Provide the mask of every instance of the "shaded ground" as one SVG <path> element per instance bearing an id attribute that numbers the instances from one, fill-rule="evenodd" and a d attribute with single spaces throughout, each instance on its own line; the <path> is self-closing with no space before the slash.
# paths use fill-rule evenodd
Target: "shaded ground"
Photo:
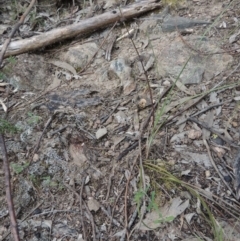
<path id="1" fill-rule="evenodd" d="M 237 156 L 239 141 L 239 23 L 240 4 L 236 1 L 186 1 L 168 10 L 163 8 L 123 25 L 118 25 L 112 30 L 106 29 L 76 38 L 70 42 L 59 43 L 39 51 L 5 59 L 5 66 L 1 71 L 0 93 L 1 103 L 0 114 L 4 117 L 4 107 L 8 107 L 8 120 L 19 128 L 18 134 L 6 134 L 5 138 L 12 176 L 13 196 L 22 240 L 193 240 L 239 240 L 239 206 L 238 202 L 239 168 Z M 113 0 L 91 6 L 89 2 L 81 5 L 76 1 L 76 7 L 62 1 L 41 1 L 22 27 L 21 33 L 36 34 L 57 27 L 67 25 L 112 9 Z M 8 28 L 25 7 L 23 3 L 1 5 L 1 44 L 7 36 Z M 4 171 L 0 171 L 0 240 L 11 240 L 10 236 L 6 237 L 10 224 L 7 204 L 5 200 Z M 121 37 L 133 28 L 131 38 Z M 204 123 L 208 125 L 211 131 L 204 129 Z M 154 104 L 152 104 L 149 86 Z"/>

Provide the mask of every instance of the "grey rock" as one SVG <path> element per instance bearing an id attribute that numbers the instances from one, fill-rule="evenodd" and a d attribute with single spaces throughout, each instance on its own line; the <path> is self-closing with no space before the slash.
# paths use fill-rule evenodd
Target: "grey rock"
<path id="1" fill-rule="evenodd" d="M 100 209 L 100 205 L 98 201 L 97 200 L 93 198 L 89 198 L 88 202 L 87 203 L 88 207 L 90 211 L 95 211 L 96 212 Z"/>
<path id="2" fill-rule="evenodd" d="M 67 92 L 64 92 L 60 94 L 57 92 L 52 93 L 48 96 L 49 102 L 46 104 L 49 110 L 52 111 L 56 110 L 60 106 L 69 106 L 81 108 L 89 106 L 92 106 L 97 105 L 101 103 L 101 98 L 97 96 L 89 98 L 88 96 L 96 91 L 86 88 L 81 89 Z"/>
<path id="3" fill-rule="evenodd" d="M 110 65 L 110 71 L 114 72 L 121 81 L 121 83 L 122 85 L 124 81 L 128 79 L 131 79 L 131 69 L 128 64 L 126 60 L 123 58 L 118 58 L 120 59 L 113 60 Z"/>
<path id="4" fill-rule="evenodd" d="M 50 80 L 51 76 L 49 74 L 50 70 L 50 66 L 47 65 L 43 57 L 38 55 L 31 54 L 24 54 L 19 56 L 9 64 L 4 67 L 3 72 L 8 78 L 8 82 L 12 85 L 13 85 L 15 89 L 20 90 L 27 91 L 44 90 Z"/>
<path id="5" fill-rule="evenodd" d="M 232 63 L 233 57 L 226 53 L 216 55 L 211 53 L 219 52 L 221 51 L 214 41 L 212 41 L 207 38 L 200 37 L 196 36 L 187 36 L 183 38 L 188 44 L 198 51 L 205 53 L 209 53 L 209 55 L 199 53 L 190 49 L 180 38 L 174 38 L 169 44 L 169 36 L 161 36 L 161 41 L 158 46 L 155 47 L 155 53 L 158 57 L 156 63 L 157 69 L 159 73 L 162 77 L 171 76 L 176 79 L 181 72 L 179 79 L 182 83 L 187 84 L 196 84 L 201 82 L 203 78 L 208 81 L 217 73 L 221 72 L 227 69 L 228 65 Z M 171 33 L 172 36 L 176 33 Z"/>
<path id="6" fill-rule="evenodd" d="M 133 78 L 132 77 L 132 69 L 129 65 L 126 59 L 122 58 L 118 58 L 120 59 L 113 60 L 110 65 L 109 71 L 109 75 L 114 75 L 118 77 L 121 81 L 121 85 L 122 85 L 124 90 L 124 94 L 129 94 L 136 89 L 136 84 Z"/>
<path id="7" fill-rule="evenodd" d="M 68 51 L 60 55 L 60 59 L 67 62 L 72 65 L 75 69 L 80 70 L 85 67 L 87 63 L 91 60 L 94 55 L 98 50 L 98 46 L 94 43 L 88 43 L 77 46 L 71 47 L 70 47 Z"/>
<path id="8" fill-rule="evenodd" d="M 201 25 L 211 24 L 210 22 L 202 20 L 193 19 L 176 16 L 176 17 L 169 15 L 167 15 L 164 19 L 162 25 L 161 25 L 163 33 L 164 32 L 171 32 L 176 30 L 177 29 L 181 30 L 182 29 L 190 28 Z"/>
<path id="9" fill-rule="evenodd" d="M 20 179 L 18 185 L 18 191 L 17 198 L 14 200 L 17 200 L 19 206 L 23 207 L 23 208 L 28 206 L 33 198 L 34 198 L 34 191 L 30 183 L 25 179 Z"/>
<path id="10" fill-rule="evenodd" d="M 240 151 L 238 151 L 238 153 L 235 159 L 234 163 L 234 167 L 233 171 L 234 169 L 235 180 L 234 185 L 236 192 L 236 196 L 239 201 L 240 197 Z"/>
<path id="11" fill-rule="evenodd" d="M 145 34 L 150 34 L 154 31 L 153 30 L 157 25 L 157 20 L 155 19 L 148 19 L 144 20 L 141 24 L 140 23 L 139 30 Z"/>
<path id="12" fill-rule="evenodd" d="M 107 130 L 104 126 L 104 128 L 101 128 L 97 130 L 96 134 L 96 138 L 99 139 L 105 135 L 107 134 Z"/>

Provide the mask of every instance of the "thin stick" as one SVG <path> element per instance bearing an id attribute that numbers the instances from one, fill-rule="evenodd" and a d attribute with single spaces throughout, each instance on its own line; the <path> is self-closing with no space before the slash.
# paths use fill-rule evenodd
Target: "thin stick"
<path id="1" fill-rule="evenodd" d="M 236 198 L 236 195 L 235 195 L 230 187 L 224 179 L 223 175 L 220 173 L 215 163 L 211 154 L 211 152 L 208 144 L 206 139 L 203 139 L 203 141 L 207 149 L 207 150 L 211 163 L 213 166 L 215 170 L 218 174 L 222 181 L 234 197 Z"/>
<path id="2" fill-rule="evenodd" d="M 47 128 L 49 126 L 53 119 L 53 114 L 48 120 L 45 126 L 39 139 L 33 151 L 31 160 L 29 161 L 31 162 L 33 158 L 35 153 L 38 151 L 40 144 L 40 143 Z"/>
<path id="3" fill-rule="evenodd" d="M 114 212 L 118 201 L 122 194 L 125 189 L 124 187 L 120 192 L 120 193 L 117 198 L 112 209 L 111 217 L 109 226 L 108 231 L 109 232 L 110 232 L 113 220 Z"/>
<path id="4" fill-rule="evenodd" d="M 127 202 L 128 188 L 131 178 L 131 172 L 127 180 L 125 191 L 124 201 L 125 209 L 124 207 L 125 222 L 125 233 L 124 238 L 125 236 L 126 234 L 128 238 L 129 237 L 128 226 L 128 217 L 127 206 Z"/>
<path id="5" fill-rule="evenodd" d="M 86 203 L 83 201 L 85 209 L 86 209 L 90 218 L 90 219 L 92 226 L 92 231 L 93 241 L 97 241 L 96 236 L 96 230 L 93 216 Z"/>
<path id="6" fill-rule="evenodd" d="M 101 124 L 105 123 L 108 119 L 116 110 L 120 104 L 120 101 L 116 106 L 110 113 L 110 114 L 106 116 L 106 117 L 101 120 Z"/>
<path id="7" fill-rule="evenodd" d="M 36 0 L 32 0 L 28 7 L 24 13 L 21 17 L 19 21 L 13 28 L 8 39 L 5 42 L 2 47 L 0 54 L 0 68 L 4 57 L 4 56 L 11 41 L 11 39 L 22 24 L 23 24 L 26 17 L 35 3 Z"/>
<path id="8" fill-rule="evenodd" d="M 20 222 L 21 223 L 27 219 L 33 212 L 34 211 L 43 204 L 43 201 L 41 202 L 34 207 Z M 5 237 L 6 239 L 11 232 L 9 230 L 2 238 L 1 240 L 0 238 L 0 241 L 6 240 L 5 239 Z M 34 215 L 33 216 L 41 215 L 42 214 L 43 216 L 43 213 Z"/>
<path id="9" fill-rule="evenodd" d="M 157 107 L 157 106 L 163 97 L 169 92 L 172 87 L 172 85 L 170 86 L 166 89 L 164 91 L 161 95 L 156 103 L 155 102 L 154 109 L 158 108 Z M 143 132 L 147 127 L 152 115 L 152 111 L 153 111 L 152 109 L 149 115 L 145 121 L 141 128 L 141 132 Z"/>
<path id="10" fill-rule="evenodd" d="M 152 113 L 151 111 L 153 118 L 153 126 L 154 124 L 154 119 L 155 121 L 154 115 L 155 117 L 154 112 L 154 105 L 152 92 L 149 79 L 145 68 L 142 61 L 140 57 L 139 51 L 138 51 L 136 46 L 133 40 L 132 39 L 131 37 L 130 40 L 131 41 L 136 53 L 137 53 L 137 55 L 141 64 L 142 68 L 144 72 L 145 77 L 147 82 L 149 94 L 150 94 L 151 103 L 152 109 Z M 130 32 L 128 28 L 125 23 L 124 21 L 123 23 L 127 31 L 129 36 L 130 36 Z M 120 7 L 119 10 L 123 18 L 123 15 Z"/>
<path id="11" fill-rule="evenodd" d="M 111 173 L 109 177 L 108 185 L 107 192 L 105 200 L 106 202 L 108 199 L 110 194 L 112 183 L 112 179 L 115 175 L 115 173 L 116 163 L 114 159 L 113 167 Z"/>
<path id="12" fill-rule="evenodd" d="M 201 114 L 206 112 L 207 111 L 211 109 L 225 104 L 230 102 L 229 100 L 224 102 L 219 103 L 209 106 L 198 112 L 190 116 L 191 118 L 194 117 L 195 117 Z M 189 119 L 187 117 L 186 119 L 176 124 L 179 125 L 180 125 L 184 123 Z"/>
<path id="13" fill-rule="evenodd" d="M 17 226 L 16 218 L 11 193 L 11 189 L 10 174 L 9 165 L 8 161 L 6 148 L 4 140 L 3 134 L 0 134 L 0 143 L 2 148 L 3 156 L 4 167 L 5 173 L 5 177 L 6 195 L 8 204 L 12 230 L 13 236 L 15 241 L 19 241 L 19 234 Z M 2 47 L 0 54 L 0 68 L 2 65 L 3 59 L 11 40 L 15 33 L 23 23 L 26 17 L 35 3 L 35 0 L 32 0 L 30 4 L 24 13 L 21 17 L 19 21 L 13 28 L 8 39 L 5 42 Z"/>
<path id="14" fill-rule="evenodd" d="M 142 154 L 141 139 L 138 140 L 139 146 L 139 150 L 140 170 L 141 173 L 140 176 L 142 178 L 143 188 L 144 192 L 146 192 L 146 182 L 145 175 L 144 171 L 142 158 Z M 141 224 L 146 210 L 146 200 L 144 199 L 143 198 L 142 203 L 141 214 L 139 222 L 139 224 Z M 137 227 L 137 224 L 130 233 L 128 238 L 130 239 L 131 236 Z M 138 213 L 139 209 L 138 211 L 136 207 L 135 213 L 136 212 Z M 133 214 L 132 219 L 134 216 Z M 133 221 L 132 222 L 133 224 Z"/>
<path id="15" fill-rule="evenodd" d="M 10 218 L 11 224 L 12 233 L 15 241 L 20 241 L 19 236 L 18 228 L 17 225 L 15 212 L 12 198 L 11 191 L 10 172 L 9 165 L 5 143 L 3 134 L 0 134 L 0 145 L 2 150 L 2 154 L 5 176 L 5 181 L 6 195 L 9 211 Z"/>
<path id="16" fill-rule="evenodd" d="M 138 146 L 138 141 L 135 141 L 133 144 L 120 153 L 117 158 L 117 161 L 120 161 L 126 154 L 127 156 L 127 153 L 134 149 Z"/>
<path id="17" fill-rule="evenodd" d="M 80 205 L 81 215 L 81 219 L 83 234 L 83 239 L 86 240 L 87 240 L 86 232 L 85 227 L 83 216 L 83 209 L 82 205 L 83 197 L 82 197 L 84 185 L 85 183 L 86 178 L 85 176 L 82 180 L 81 188 L 80 193 L 80 199 L 79 197 L 80 201 Z"/>
<path id="18" fill-rule="evenodd" d="M 113 218 L 111 214 L 109 214 L 109 213 L 102 204 L 101 206 L 100 204 L 101 208 L 101 209 L 103 212 L 110 220 L 112 222 L 118 227 L 122 226 L 121 225 L 117 220 Z"/>
<path id="19" fill-rule="evenodd" d="M 188 118 L 188 120 L 192 121 L 206 129 L 215 134 L 230 145 L 231 146 L 232 146 L 238 149 L 240 148 L 240 146 L 239 146 L 235 144 L 230 140 L 226 137 L 224 136 L 220 133 L 207 125 L 206 123 L 202 122 L 199 121 L 194 118 Z"/>
<path id="20" fill-rule="evenodd" d="M 120 241 L 124 241 L 125 239 L 126 233 L 127 235 L 128 241 L 129 239 L 131 235 L 132 234 L 128 235 L 128 229 L 129 231 L 131 227 L 136 217 L 137 217 L 138 209 L 136 208 L 129 222 L 128 221 L 126 217 L 127 217 L 127 214 L 125 210 L 125 228 L 121 236 Z M 127 188 L 131 179 L 131 174 L 137 162 L 139 155 L 140 154 L 138 154 L 135 159 L 130 170 L 130 175 L 126 185 L 125 198 L 125 209 L 126 207 L 126 198 Z"/>
<path id="21" fill-rule="evenodd" d="M 93 239 L 91 240 L 96 241 L 97 241 L 96 236 L 95 229 L 95 225 L 94 221 L 93 216 L 87 205 L 84 201 L 83 199 L 82 202 L 89 216 L 90 221 L 92 225 L 92 233 Z M 83 197 L 80 197 L 80 196 L 72 187 L 67 184 L 63 182 L 62 182 L 64 186 L 65 186 L 75 194 L 79 199 Z"/>
<path id="22" fill-rule="evenodd" d="M 78 72 L 78 74 L 84 72 L 87 68 L 92 62 L 94 58 L 102 47 L 106 41 L 109 35 L 113 30 L 115 27 L 117 23 L 117 20 L 109 31 L 107 35 L 103 41 L 102 42 L 98 49 L 94 54 L 91 59 L 90 59 L 82 70 Z"/>

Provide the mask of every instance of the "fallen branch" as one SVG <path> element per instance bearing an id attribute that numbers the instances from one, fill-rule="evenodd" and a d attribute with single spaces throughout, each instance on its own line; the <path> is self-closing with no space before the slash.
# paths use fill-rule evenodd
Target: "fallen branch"
<path id="1" fill-rule="evenodd" d="M 2 151 L 3 166 L 4 166 L 5 179 L 6 197 L 8 205 L 9 213 L 11 224 L 12 234 L 14 238 L 14 241 L 19 241 L 19 234 L 16 219 L 14 207 L 12 198 L 11 189 L 10 174 L 9 163 L 7 155 L 7 151 L 6 148 L 3 134 L 0 133 L 0 144 Z"/>
<path id="2" fill-rule="evenodd" d="M 197 120 L 197 119 L 191 117 L 189 118 L 188 119 L 188 120 L 194 122 L 199 125 L 206 129 L 207 130 L 215 134 L 216 135 L 231 146 L 236 148 L 239 149 L 240 149 L 240 146 L 239 146 L 231 141 L 231 140 L 224 136 L 219 132 L 209 126 L 205 123 Z"/>
<path id="3" fill-rule="evenodd" d="M 6 197 L 8 205 L 12 233 L 14 240 L 14 241 L 18 241 L 20 240 L 19 235 L 14 206 L 12 198 L 10 177 L 11 177 L 10 173 L 9 164 L 5 142 L 3 133 L 0 133 L 0 146 L 2 150 L 3 162 L 4 169 L 5 175 L 5 179 Z M 24 13 L 21 17 L 19 21 L 13 28 L 11 32 L 9 37 L 2 46 L 0 54 L 0 67 L 2 66 L 2 62 L 7 49 L 11 40 L 15 33 L 23 23 L 26 17 L 35 3 L 35 0 L 32 0 L 28 7 Z"/>
<path id="4" fill-rule="evenodd" d="M 107 26 L 113 24 L 118 21 L 124 21 L 133 18 L 150 11 L 162 7 L 161 1 L 157 0 L 143 0 L 143 1 L 124 7 L 120 11 L 119 9 L 113 10 L 91 18 L 82 21 L 76 24 L 74 24 L 64 27 L 58 28 L 42 34 L 34 36 L 30 38 L 16 41 L 10 43 L 7 51 L 4 57 L 7 57 L 12 55 L 16 55 L 31 51 L 38 50 L 41 48 L 57 42 L 72 38 L 76 36 L 92 32 L 98 30 Z M 0 45 L 0 49 L 1 51 L 4 45 Z"/>

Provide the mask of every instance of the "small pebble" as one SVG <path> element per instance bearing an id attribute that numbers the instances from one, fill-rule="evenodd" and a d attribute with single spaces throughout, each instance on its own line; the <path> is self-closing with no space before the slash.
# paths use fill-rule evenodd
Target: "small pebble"
<path id="1" fill-rule="evenodd" d="M 110 146 L 110 142 L 108 140 L 107 142 L 106 140 L 105 145 L 106 148 Z"/>
<path id="2" fill-rule="evenodd" d="M 205 171 L 205 175 L 207 178 L 210 177 L 210 172 L 211 171 L 207 170 Z"/>
<path id="3" fill-rule="evenodd" d="M 104 128 L 101 128 L 97 130 L 96 134 L 96 138 L 99 139 L 105 135 L 107 134 L 107 130 L 104 126 Z"/>

